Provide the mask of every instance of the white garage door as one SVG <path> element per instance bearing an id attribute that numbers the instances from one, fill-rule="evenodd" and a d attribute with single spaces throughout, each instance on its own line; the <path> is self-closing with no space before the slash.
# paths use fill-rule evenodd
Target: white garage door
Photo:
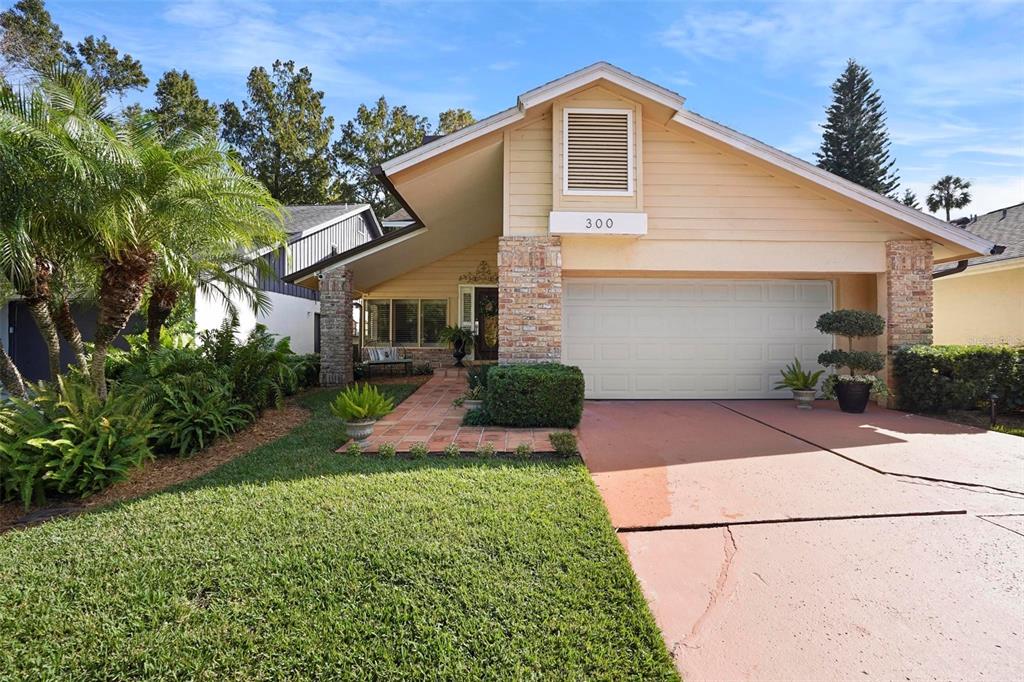
<path id="1" fill-rule="evenodd" d="M 817 354 L 832 347 L 832 339 L 814 329 L 818 315 L 833 308 L 832 284 L 826 281 L 735 280 L 573 279 L 563 279 L 563 362 L 581 367 L 586 377 L 587 398 L 669 399 L 746 398 L 789 398 L 790 393 L 772 390 L 782 367 L 798 356 L 805 368 L 816 367 Z"/>

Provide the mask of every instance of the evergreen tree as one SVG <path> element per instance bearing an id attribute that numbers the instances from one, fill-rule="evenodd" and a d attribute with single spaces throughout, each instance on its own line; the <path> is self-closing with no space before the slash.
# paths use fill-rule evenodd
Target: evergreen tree
<path id="1" fill-rule="evenodd" d="M 970 192 L 971 183 L 957 176 L 946 175 L 937 181 L 931 188 L 931 192 L 926 199 L 928 209 L 934 213 L 944 208 L 946 222 L 950 220 L 951 209 L 958 209 L 967 206 L 972 199 Z"/>
<path id="2" fill-rule="evenodd" d="M 473 124 L 477 121 L 470 111 L 460 108 L 456 108 L 441 112 L 437 129 L 437 135 L 447 135 Z"/>
<path id="3" fill-rule="evenodd" d="M 334 144 L 334 153 L 340 165 L 338 193 L 348 201 L 370 204 L 378 215 L 386 216 L 398 209 L 398 204 L 372 172 L 375 167 L 422 144 L 424 135 L 430 131 L 428 119 L 410 113 L 405 106 L 390 106 L 383 96 L 371 107 L 360 105 L 355 118 L 345 124 L 341 131 L 341 138 Z"/>
<path id="4" fill-rule="evenodd" d="M 174 69 L 165 73 L 156 86 L 155 93 L 156 107 L 150 110 L 154 116 L 162 136 L 166 138 L 181 130 L 212 131 L 215 135 L 219 120 L 218 109 L 215 105 L 199 96 L 196 83 L 187 71 L 179 72 Z"/>
<path id="5" fill-rule="evenodd" d="M 105 37 L 88 36 L 75 46 L 64 39 L 61 28 L 53 21 L 42 0 L 19 0 L 12 8 L 0 13 L 0 28 L 4 29 L 0 42 L 0 56 L 3 62 L 0 80 L 33 80 L 40 74 L 46 74 L 59 65 L 69 71 L 83 73 L 95 81 L 103 94 L 121 96 L 127 90 L 144 88 L 149 82 L 139 61 L 127 54 L 121 55 Z"/>
<path id="6" fill-rule="evenodd" d="M 916 195 L 910 188 L 905 188 L 904 192 L 900 200 L 904 205 L 920 211 L 920 206 Z"/>
<path id="7" fill-rule="evenodd" d="M 881 98 L 868 70 L 850 59 L 843 73 L 832 85 L 833 101 L 827 110 L 821 149 L 815 153 L 819 167 L 876 192 L 892 197 L 897 189 L 899 179 L 893 167 L 895 162 L 889 156 L 890 141 L 886 128 L 886 112 Z"/>
<path id="8" fill-rule="evenodd" d="M 253 67 L 248 78 L 248 101 L 243 101 L 241 109 L 230 100 L 221 106 L 223 139 L 239 152 L 245 169 L 267 187 L 275 199 L 286 204 L 317 204 L 330 202 L 329 184 L 332 177 L 333 163 L 330 141 L 334 128 L 333 117 L 325 115 L 323 101 L 324 93 L 312 88 L 312 74 L 306 66 L 296 71 L 294 61 L 274 61 L 271 74 L 262 67 Z"/>

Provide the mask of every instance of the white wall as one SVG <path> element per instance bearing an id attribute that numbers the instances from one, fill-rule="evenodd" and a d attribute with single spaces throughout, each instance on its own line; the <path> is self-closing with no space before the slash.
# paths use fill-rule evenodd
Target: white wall
<path id="1" fill-rule="evenodd" d="M 315 313 L 320 312 L 320 303 L 316 301 L 270 292 L 265 292 L 272 304 L 272 310 L 266 315 L 256 317 L 251 309 L 239 300 L 234 301 L 239 311 L 239 338 L 244 339 L 258 323 L 266 325 L 271 333 L 290 337 L 292 350 L 297 353 L 314 353 L 314 337 Z M 226 314 L 220 298 L 209 297 L 197 292 L 195 315 L 197 331 L 217 328 L 223 323 Z"/>

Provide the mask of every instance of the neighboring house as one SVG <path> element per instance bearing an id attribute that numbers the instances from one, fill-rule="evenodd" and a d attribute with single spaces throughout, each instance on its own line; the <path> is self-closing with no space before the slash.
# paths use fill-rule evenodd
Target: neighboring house
<path id="1" fill-rule="evenodd" d="M 253 255 L 267 259 L 277 275 L 261 278 L 259 286 L 269 297 L 272 307 L 268 314 L 257 317 L 241 299 L 232 299 L 239 312 L 240 325 L 239 336 L 244 337 L 259 323 L 266 325 L 271 333 L 290 337 L 292 350 L 299 353 L 319 352 L 319 323 L 320 305 L 318 291 L 286 282 L 281 278 L 337 254 L 346 252 L 382 235 L 382 227 L 368 204 L 338 204 L 334 205 L 301 205 L 284 207 L 284 228 L 287 234 L 287 252 L 284 248 Z M 197 294 L 195 320 L 198 331 L 220 327 L 227 313 L 222 298 L 212 295 Z"/>
<path id="2" fill-rule="evenodd" d="M 562 361 L 582 367 L 589 398 L 771 398 L 779 370 L 796 356 L 808 367 L 834 342 L 813 328 L 818 315 L 834 308 L 874 309 L 887 318 L 887 336 L 863 345 L 887 351 L 902 344 L 931 342 L 932 265 L 990 253 L 995 243 L 872 192 L 685 109 L 682 96 L 606 63 L 598 63 L 520 95 L 514 107 L 383 163 L 378 175 L 416 222 L 284 277 L 320 292 L 323 311 L 322 382 L 340 383 L 351 379 L 350 325 L 343 324 L 355 299 L 361 299 L 363 343 L 405 346 L 413 357 L 439 364 L 452 361 L 437 339 L 443 324 L 460 324 L 477 331 L 475 358 L 512 362 Z"/>
<path id="3" fill-rule="evenodd" d="M 972 258 L 956 267 L 945 265 L 935 268 L 934 295 L 934 343 L 946 344 L 1001 343 L 1024 344 L 1024 203 L 977 216 L 962 227 L 971 233 L 1005 246 L 1003 253 Z"/>

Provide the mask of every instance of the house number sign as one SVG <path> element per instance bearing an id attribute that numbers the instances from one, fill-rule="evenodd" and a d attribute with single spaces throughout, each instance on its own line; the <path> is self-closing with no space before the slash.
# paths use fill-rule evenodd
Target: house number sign
<path id="1" fill-rule="evenodd" d="M 549 233 L 554 234 L 579 235 L 625 235 L 638 236 L 647 234 L 647 222 L 645 213 L 631 213 L 591 212 L 587 211 L 579 212 L 557 211 L 550 213 L 549 224 Z"/>

